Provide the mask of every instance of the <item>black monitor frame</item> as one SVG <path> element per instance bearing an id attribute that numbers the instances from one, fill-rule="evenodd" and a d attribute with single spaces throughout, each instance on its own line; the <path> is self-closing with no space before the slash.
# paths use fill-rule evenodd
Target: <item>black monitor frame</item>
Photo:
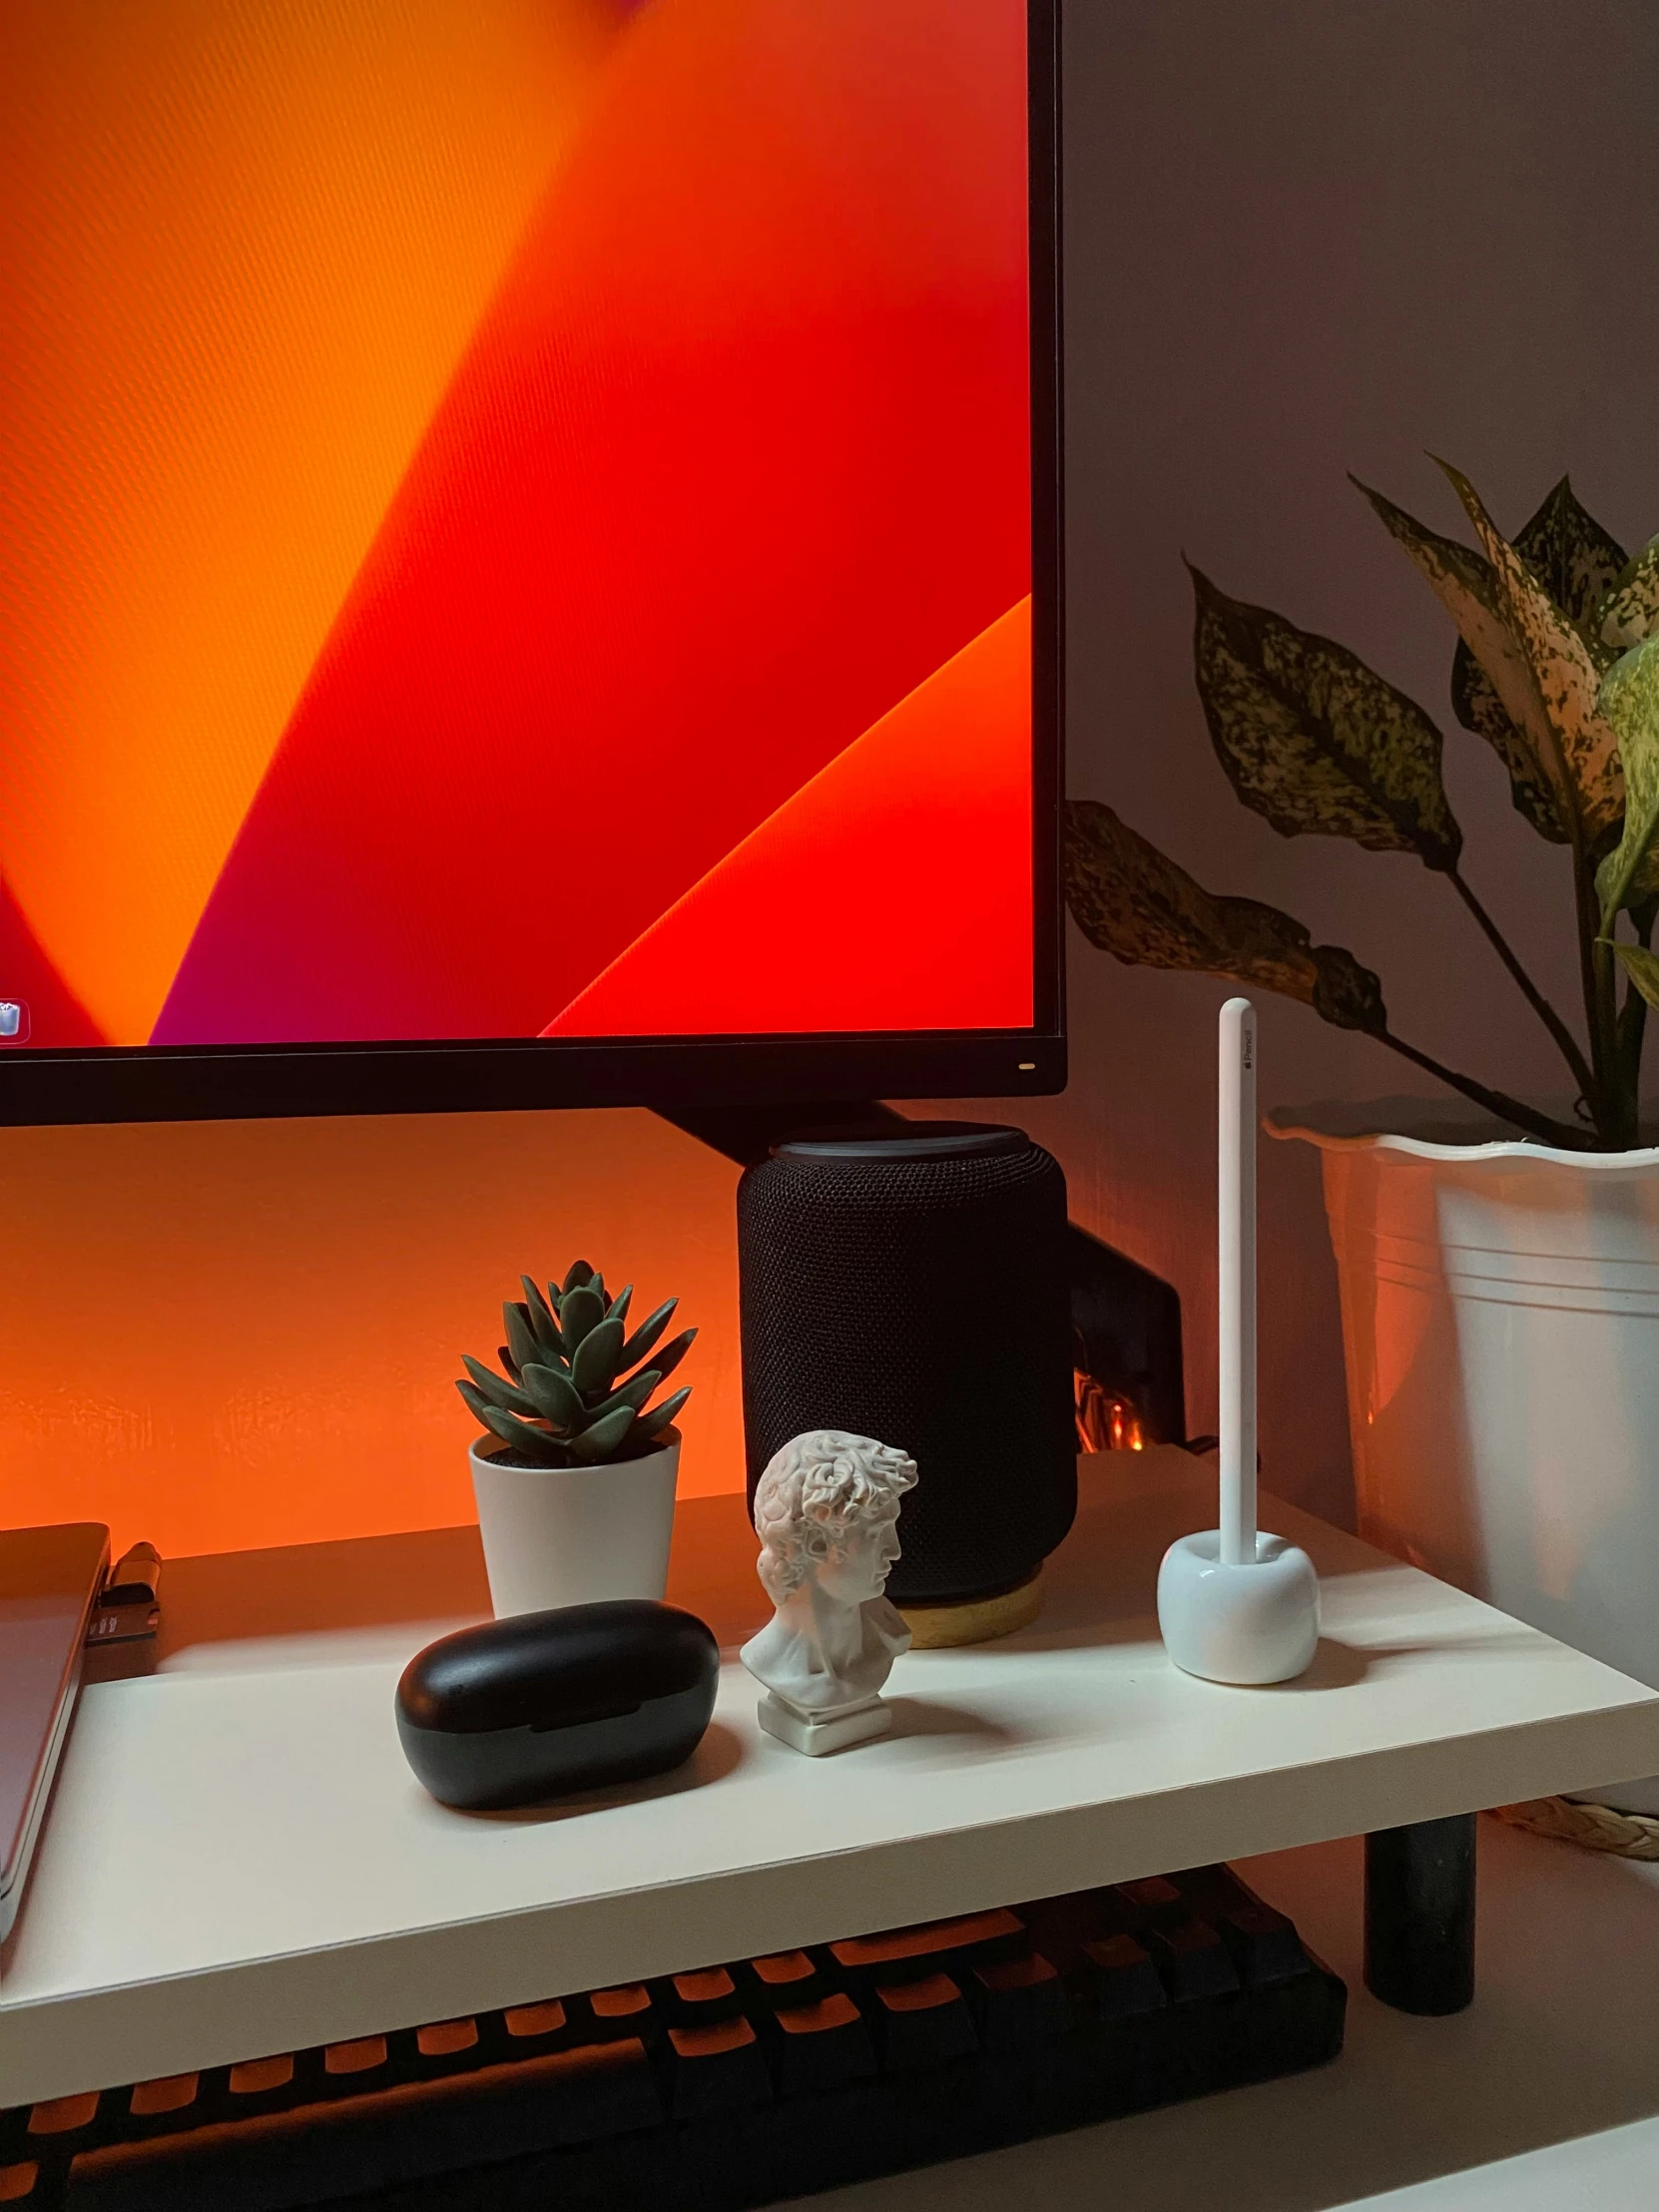
<path id="1" fill-rule="evenodd" d="M 1050 1094 L 1066 1081 L 1060 817 L 1063 782 L 1063 462 L 1059 49 L 1059 0 L 1027 0 L 1033 644 L 1035 1019 L 1030 1029 L 629 1039 L 473 1040 L 212 1047 L 128 1047 L 0 1052 L 0 1126 L 631 1105 L 674 1111 L 748 1103 Z"/>

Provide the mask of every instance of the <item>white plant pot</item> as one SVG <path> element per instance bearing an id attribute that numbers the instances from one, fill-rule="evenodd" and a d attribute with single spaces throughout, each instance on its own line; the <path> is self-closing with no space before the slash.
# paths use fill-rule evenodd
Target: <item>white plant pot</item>
<path id="1" fill-rule="evenodd" d="M 493 1610 L 498 1617 L 617 1598 L 661 1599 L 666 1589 L 681 1437 L 671 1425 L 661 1448 L 644 1457 L 577 1469 L 505 1465 L 474 1445 L 469 1455 Z"/>
<path id="2" fill-rule="evenodd" d="M 1317 1109 L 1271 1117 L 1271 1134 L 1303 1137 L 1321 1147 L 1326 1204 L 1339 1277 L 1361 1532 L 1373 1541 L 1648 1684 L 1659 1688 L 1659 1149 L 1585 1155 L 1509 1138 L 1473 1144 L 1343 1131 L 1354 1110 Z M 1628 1811 L 1659 1812 L 1659 1778 L 1584 1793 Z M 1425 1104 L 1418 1128 L 1456 1119 Z"/>

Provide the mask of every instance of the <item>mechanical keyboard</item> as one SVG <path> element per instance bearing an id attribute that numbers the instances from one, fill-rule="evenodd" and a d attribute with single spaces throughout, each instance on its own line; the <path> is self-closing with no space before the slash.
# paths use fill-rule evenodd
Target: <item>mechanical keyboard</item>
<path id="1" fill-rule="evenodd" d="M 323 2204 L 369 2212 L 587 2212 L 648 2200 L 657 2212 L 733 2212 L 1318 2065 L 1341 2050 L 1347 1989 L 1301 1942 L 1292 1924 L 1219 1866 L 670 1975 L 39 2103 L 0 2114 L 0 2204 L 40 2212 L 277 2212 Z"/>

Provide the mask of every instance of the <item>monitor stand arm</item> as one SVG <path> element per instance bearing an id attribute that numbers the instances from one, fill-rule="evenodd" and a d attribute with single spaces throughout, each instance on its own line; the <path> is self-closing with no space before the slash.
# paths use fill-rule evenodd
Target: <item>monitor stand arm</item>
<path id="1" fill-rule="evenodd" d="M 711 1104 L 653 1109 L 666 1120 L 744 1168 L 765 1161 L 773 1145 L 791 1133 L 807 1130 L 847 1130 L 902 1123 L 905 1118 L 886 1105 L 873 1102 L 798 1103 L 789 1105 L 757 1104 Z"/>
<path id="2" fill-rule="evenodd" d="M 1182 1333 L 1179 1296 L 1172 1287 L 1074 1222 L 1069 1227 L 1068 1251 L 1077 1372 L 1099 1387 L 1098 1405 L 1130 1407 L 1146 1442 L 1186 1442 Z M 657 1110 L 663 1118 L 745 1168 L 766 1159 L 772 1145 L 793 1131 L 861 1128 L 902 1123 L 906 1117 L 878 1102 L 839 1102 L 812 1104 L 696 1105 Z"/>

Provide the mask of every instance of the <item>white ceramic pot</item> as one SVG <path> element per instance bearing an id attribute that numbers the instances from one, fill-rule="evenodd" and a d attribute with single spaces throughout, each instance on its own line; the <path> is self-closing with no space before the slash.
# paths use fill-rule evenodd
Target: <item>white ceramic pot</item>
<path id="1" fill-rule="evenodd" d="M 1272 1134 L 1303 1137 L 1322 1147 L 1325 1197 L 1340 1283 L 1354 1461 L 1362 1532 L 1370 1539 L 1652 1686 L 1659 1686 L 1659 1150 L 1585 1155 L 1506 1137 L 1486 1142 L 1439 1142 L 1418 1134 L 1351 1134 L 1355 1109 L 1314 1109 L 1270 1117 Z M 1659 1812 L 1659 1778 L 1586 1793 L 1627 1810 Z M 1423 1101 L 1414 1119 L 1419 1130 L 1462 1118 Z"/>
<path id="2" fill-rule="evenodd" d="M 671 1426 L 660 1449 L 640 1458 L 581 1468 L 541 1468 L 504 1464 L 473 1445 L 469 1457 L 493 1608 L 497 1617 L 615 1598 L 662 1599 L 666 1588 L 681 1437 Z"/>

